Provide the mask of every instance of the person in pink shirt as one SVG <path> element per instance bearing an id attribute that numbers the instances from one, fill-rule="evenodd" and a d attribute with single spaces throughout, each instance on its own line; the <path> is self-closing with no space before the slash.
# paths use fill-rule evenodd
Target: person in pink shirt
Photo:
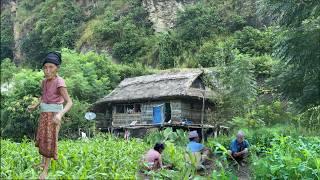
<path id="1" fill-rule="evenodd" d="M 162 161 L 161 154 L 165 148 L 164 144 L 160 143 L 156 143 L 154 147 L 154 148 L 149 150 L 144 157 L 144 161 L 147 165 L 148 170 L 156 170 L 162 168 L 164 168 L 163 167 Z"/>
<path id="2" fill-rule="evenodd" d="M 45 78 L 42 82 L 41 89 L 42 87 L 42 95 L 39 99 L 39 103 L 32 105 L 28 106 L 28 111 L 31 111 L 35 109 L 40 105 L 40 109 L 41 113 L 36 137 L 36 145 L 39 149 L 39 152 L 42 156 L 42 163 L 38 166 L 44 169 L 40 175 L 39 179 L 45 179 L 47 175 L 49 166 L 51 159 L 58 160 L 58 134 L 61 124 L 61 120 L 65 113 L 69 111 L 72 105 L 72 101 L 68 93 L 67 88 L 63 79 L 57 74 L 61 63 L 61 57 L 60 53 L 54 52 L 49 52 L 43 62 L 43 69 Z M 65 103 L 65 106 L 62 105 Z"/>

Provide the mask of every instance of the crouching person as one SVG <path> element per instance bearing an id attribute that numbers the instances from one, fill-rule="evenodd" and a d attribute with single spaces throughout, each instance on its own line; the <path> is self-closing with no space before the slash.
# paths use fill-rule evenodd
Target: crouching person
<path id="1" fill-rule="evenodd" d="M 164 168 L 162 161 L 161 153 L 162 153 L 165 148 L 164 144 L 162 143 L 156 143 L 153 149 L 150 149 L 145 155 L 143 159 L 143 163 L 144 163 L 148 171 L 149 170 L 157 170 L 163 168 Z"/>
<path id="2" fill-rule="evenodd" d="M 204 146 L 203 144 L 199 143 L 200 139 L 198 134 L 197 131 L 192 131 L 190 132 L 189 133 L 189 142 L 187 145 L 187 149 L 186 160 L 190 163 L 194 164 L 198 170 L 203 168 L 203 162 L 208 159 L 209 153 L 210 153 L 209 149 Z"/>
<path id="3" fill-rule="evenodd" d="M 248 141 L 244 139 L 245 136 L 243 131 L 239 131 L 237 134 L 236 139 L 233 140 L 230 145 L 229 155 L 233 157 L 240 165 L 244 165 L 244 162 L 246 162 L 246 159 L 248 155 L 249 145 Z"/>

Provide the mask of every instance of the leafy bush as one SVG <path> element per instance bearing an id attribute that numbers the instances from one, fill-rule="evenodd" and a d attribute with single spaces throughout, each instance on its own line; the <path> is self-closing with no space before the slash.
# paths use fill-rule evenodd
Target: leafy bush
<path id="1" fill-rule="evenodd" d="M 317 131 L 319 129 L 320 125 L 320 106 L 316 106 L 311 108 L 310 108 L 304 112 L 299 115 L 298 123 L 300 127 L 301 126 L 304 127 L 312 131 Z"/>
<path id="2" fill-rule="evenodd" d="M 237 31 L 235 34 L 235 43 L 234 47 L 238 49 L 242 53 L 253 55 L 258 55 L 271 54 L 272 52 L 272 47 L 274 46 L 274 42 L 271 40 L 274 39 L 275 34 L 274 36 L 272 29 L 266 29 L 265 31 L 261 31 L 252 27 L 248 26 L 249 27 L 245 27 L 242 31 Z"/>
<path id="3" fill-rule="evenodd" d="M 222 24 L 220 19 L 214 8 L 209 6 L 205 6 L 204 4 L 197 3 L 196 5 L 187 7 L 184 11 L 179 13 L 177 19 L 176 27 L 178 38 L 185 42 L 186 42 L 186 46 L 188 47 L 188 42 L 195 42 L 199 46 L 201 42 L 207 38 L 211 36 L 216 32 L 218 32 L 223 29 L 221 25 Z"/>
<path id="4" fill-rule="evenodd" d="M 228 39 L 226 40 L 208 41 L 203 44 L 200 48 L 196 55 L 195 55 L 197 60 L 202 67 L 206 67 L 223 66 L 228 63 L 233 59 L 232 44 L 232 39 Z"/>
<path id="5" fill-rule="evenodd" d="M 10 81 L 13 77 L 17 70 L 17 69 L 14 63 L 8 58 L 1 60 L 1 84 L 8 83 L 6 84 L 10 84 Z"/>
<path id="6" fill-rule="evenodd" d="M 23 69 L 14 75 L 12 83 L 11 81 L 12 86 L 6 94 L 1 94 L 1 130 L 2 136 L 7 138 L 11 138 L 19 142 L 24 135 L 30 138 L 33 138 L 36 131 L 37 120 L 39 112 L 35 112 L 31 113 L 27 112 L 27 107 L 33 103 L 37 102 L 37 100 L 40 94 L 40 85 L 43 74 L 38 71 L 34 71 L 27 69 Z"/>
<path id="7" fill-rule="evenodd" d="M 247 116 L 252 117 L 250 118 L 262 121 L 269 126 L 276 124 L 284 124 L 293 123 L 294 116 L 290 113 L 287 111 L 287 107 L 282 103 L 279 101 L 274 101 L 268 105 L 266 104 L 261 104 L 254 108 L 249 112 Z"/>
<path id="8" fill-rule="evenodd" d="M 27 107 L 31 104 L 36 102 L 39 100 L 31 95 L 27 95 L 19 98 L 7 96 L 1 98 L 4 103 L 1 107 L 1 136 L 5 138 L 10 138 L 16 141 L 21 141 L 21 138 L 25 136 L 32 139 L 36 136 L 35 135 L 39 114 L 38 110 L 32 113 L 27 112 Z"/>
<path id="9" fill-rule="evenodd" d="M 255 178 L 284 179 L 316 179 L 320 177 L 320 158 L 319 154 L 320 152 L 319 145 L 320 147 L 320 142 L 319 138 L 305 138 L 301 137 L 297 138 L 293 138 L 289 136 L 278 136 L 271 141 L 271 145 L 266 152 L 266 156 L 255 159 L 252 166 L 254 170 L 254 174 Z"/>
<path id="10" fill-rule="evenodd" d="M 263 55 L 265 56 L 259 56 L 253 57 L 251 61 L 255 68 L 254 69 L 254 73 L 257 79 L 263 79 L 263 80 L 271 76 L 272 72 L 273 69 L 276 64 L 277 66 L 278 61 L 275 60 L 275 59 L 268 55 Z"/>
<path id="11" fill-rule="evenodd" d="M 165 34 L 160 37 L 159 44 L 158 55 L 160 68 L 164 69 L 168 68 L 172 68 L 177 66 L 176 57 L 180 54 L 182 49 L 181 49 L 179 40 L 177 38 L 175 33 L 167 33 L 169 34 Z"/>
<path id="12" fill-rule="evenodd" d="M 245 127 L 254 128 L 259 128 L 264 126 L 265 124 L 265 122 L 260 119 L 254 119 L 247 117 L 235 117 L 231 119 L 233 120 L 229 122 L 231 128 L 241 128 Z"/>
<path id="13" fill-rule="evenodd" d="M 79 128 L 81 128 L 83 132 L 90 128 L 92 133 L 94 126 L 94 122 L 90 122 L 84 118 L 85 113 L 88 112 L 89 107 L 88 103 L 82 101 L 82 102 L 76 99 L 73 99 L 73 105 L 71 109 L 62 120 L 62 123 L 60 131 L 60 137 L 65 138 L 70 138 L 74 139 L 78 137 L 79 137 L 78 132 Z"/>
<path id="14" fill-rule="evenodd" d="M 43 72 L 35 70 L 36 71 L 34 71 L 30 69 L 22 69 L 17 73 L 15 74 L 12 82 L 13 84 L 12 95 L 16 97 L 17 99 L 21 99 L 22 97 L 30 95 L 33 96 L 39 97 L 41 93 L 41 82 L 43 78 Z"/>
<path id="15" fill-rule="evenodd" d="M 146 136 L 145 137 L 145 142 L 147 142 L 149 144 L 153 145 L 158 142 L 169 142 L 179 146 L 186 146 L 188 140 L 187 135 L 187 134 L 185 131 L 178 129 L 174 132 L 172 129 L 173 128 L 166 128 L 165 130 L 161 131 L 156 130 L 156 131 L 151 132 Z"/>
<path id="16" fill-rule="evenodd" d="M 131 65 L 117 65 L 111 62 L 111 58 L 103 55 L 99 55 L 95 53 L 91 52 L 84 54 L 80 54 L 72 50 L 66 49 L 62 49 L 62 53 L 63 63 L 59 72 L 63 78 L 64 77 L 70 93 L 72 97 L 76 98 L 82 101 L 86 101 L 91 103 L 102 97 L 115 88 L 120 81 L 125 78 L 144 74 L 149 73 L 147 69 L 141 66 L 133 64 Z"/>
<path id="17" fill-rule="evenodd" d="M 148 15 L 146 11 L 142 6 L 140 1 L 130 1 L 127 3 L 128 9 L 119 11 L 120 12 L 114 12 L 114 10 L 109 8 L 108 9 L 103 16 L 102 23 L 97 23 L 92 27 L 93 31 L 93 40 L 97 46 L 103 46 L 101 47 L 109 46 L 113 57 L 123 63 L 133 63 L 140 58 L 144 56 L 149 49 L 146 42 L 148 38 L 152 39 L 152 33 L 151 24 L 148 19 Z M 101 41 L 101 40 L 103 40 L 103 45 Z"/>

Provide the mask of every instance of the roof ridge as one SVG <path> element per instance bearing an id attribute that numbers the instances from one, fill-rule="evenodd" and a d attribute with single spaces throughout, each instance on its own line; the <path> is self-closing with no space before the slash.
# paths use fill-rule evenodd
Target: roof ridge
<path id="1" fill-rule="evenodd" d="M 124 84 L 126 85 L 121 85 L 121 82 L 118 87 L 126 87 L 132 85 L 141 84 L 145 84 L 158 82 L 172 80 L 178 80 L 185 79 L 189 79 L 190 78 L 186 77 L 172 78 L 174 77 L 170 78 L 162 79 L 151 81 L 145 81 L 141 80 L 143 81 L 138 81 L 130 83 Z"/>
<path id="2" fill-rule="evenodd" d="M 187 71 L 163 73 L 158 73 L 147 75 L 140 76 L 128 78 L 125 79 L 120 82 L 119 86 L 122 87 L 139 83 L 140 84 L 144 84 L 152 82 L 159 82 L 164 80 L 183 79 L 189 79 L 193 76 L 198 76 L 204 72 L 200 70 L 194 70 L 192 71 Z M 152 79 L 149 79 L 147 78 L 151 78 Z M 164 77 L 167 76 L 169 77 Z"/>

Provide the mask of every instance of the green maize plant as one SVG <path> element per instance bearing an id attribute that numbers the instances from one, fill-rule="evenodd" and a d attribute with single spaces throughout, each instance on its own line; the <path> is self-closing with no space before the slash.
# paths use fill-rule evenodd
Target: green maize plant
<path id="1" fill-rule="evenodd" d="M 174 132 L 170 129 L 165 131 L 159 131 L 149 134 L 144 140 L 133 138 L 128 141 L 109 134 L 98 134 L 93 138 L 82 140 L 63 140 L 59 141 L 59 155 L 57 161 L 52 161 L 49 170 L 48 179 L 143 179 L 146 177 L 156 179 L 237 179 L 234 170 L 231 169 L 227 160 L 228 154 L 225 146 L 232 137 L 224 137 L 223 144 L 219 143 L 217 139 L 209 139 L 205 146 L 212 150 L 214 155 L 211 160 L 213 162 L 211 169 L 207 169 L 205 174 L 198 173 L 198 162 L 196 158 L 186 151 L 186 144 L 187 140 L 186 133 L 182 132 Z M 274 134 L 266 143 L 264 138 L 257 139 L 251 143 L 249 160 L 250 176 L 255 179 L 320 179 L 320 138 L 316 136 L 312 137 L 305 137 L 299 136 L 295 137 Z M 1 147 L 1 160 L 0 179 L 37 179 L 41 171 L 33 166 L 41 162 L 41 158 L 33 141 L 25 138 L 19 143 L 4 139 L 0 139 Z M 141 178 L 141 164 L 142 156 L 153 146 L 156 141 L 164 142 L 166 147 L 162 155 L 164 165 L 172 165 L 172 169 L 163 169 L 155 171 L 145 171 Z M 270 144 L 268 147 L 264 147 L 262 152 L 259 150 L 263 144 Z"/>

